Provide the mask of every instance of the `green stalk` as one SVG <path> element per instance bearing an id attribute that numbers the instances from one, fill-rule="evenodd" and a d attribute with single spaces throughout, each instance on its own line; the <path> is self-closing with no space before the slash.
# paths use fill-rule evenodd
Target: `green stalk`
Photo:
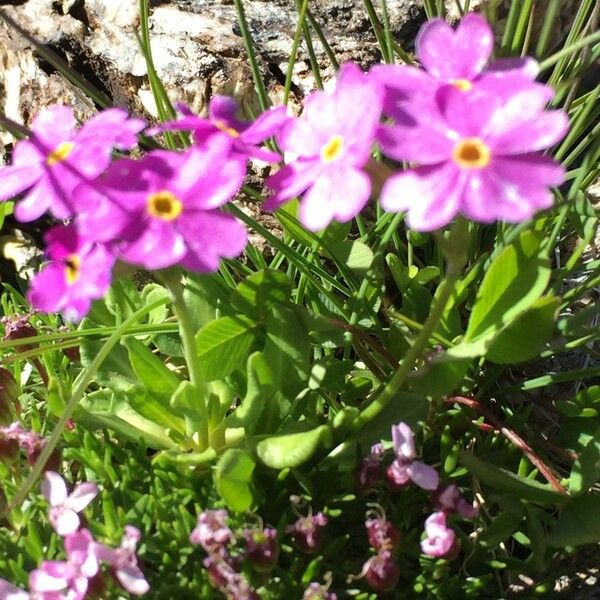
<path id="1" fill-rule="evenodd" d="M 298 49 L 302 35 L 306 12 L 308 4 L 308 0 L 303 0 L 299 12 L 299 18 L 296 29 L 288 62 L 284 91 L 283 103 L 287 105 L 291 88 L 293 71 L 296 59 Z"/>
<path id="2" fill-rule="evenodd" d="M 467 259 L 466 242 L 468 223 L 460 217 L 453 226 L 447 244 L 447 270 L 446 277 L 440 287 L 430 313 L 414 343 L 407 352 L 402 362 L 390 380 L 380 393 L 361 413 L 351 426 L 352 431 L 357 431 L 376 416 L 394 399 L 405 383 L 408 376 L 412 371 L 419 358 L 423 355 L 453 293 Z"/>
<path id="3" fill-rule="evenodd" d="M 94 378 L 101 365 L 129 327 L 154 309 L 168 302 L 165 297 L 137 311 L 121 324 L 104 344 L 94 359 L 87 368 L 82 371 L 76 380 L 75 389 L 52 433 L 20 489 L 6 508 L 0 512 L 0 519 L 4 518 L 15 507 L 21 505 L 44 469 L 46 463 L 57 445 L 66 423 L 71 417 L 77 405 L 83 396 L 87 388 Z"/>

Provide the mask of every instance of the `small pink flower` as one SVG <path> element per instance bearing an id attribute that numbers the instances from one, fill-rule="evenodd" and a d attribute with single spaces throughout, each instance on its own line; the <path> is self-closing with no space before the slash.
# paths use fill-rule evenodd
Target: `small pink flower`
<path id="1" fill-rule="evenodd" d="M 192 544 L 200 544 L 204 550 L 209 553 L 218 553 L 234 541 L 233 533 L 226 523 L 229 516 L 226 510 L 221 509 L 219 510 L 208 510 L 201 512 L 198 516 L 197 525 L 191 533 L 189 538 Z"/>
<path id="2" fill-rule="evenodd" d="M 300 205 L 299 219 L 304 226 L 313 231 L 323 229 L 333 220 L 347 222 L 356 216 L 368 201 L 371 189 L 370 179 L 362 169 L 369 159 L 376 129 L 380 121 L 383 91 L 379 83 L 367 77 L 356 64 L 348 63 L 341 68 L 337 78 L 335 90 L 331 93 L 320 91 L 313 92 L 305 102 L 303 115 L 286 125 L 278 139 L 280 145 L 292 161 L 267 180 L 267 184 L 275 193 L 264 204 L 265 210 L 274 210 L 287 201 L 304 192 Z"/>
<path id="3" fill-rule="evenodd" d="M 98 492 L 97 486 L 93 483 L 83 483 L 76 486 L 72 493 L 68 494 L 64 479 L 57 472 L 47 471 L 42 486 L 42 492 L 50 505 L 49 519 L 56 532 L 63 537 L 75 533 L 79 527 L 80 521 L 78 514 L 94 499 Z"/>
<path id="4" fill-rule="evenodd" d="M 19 588 L 15 586 L 6 580 L 0 579 L 0 600 L 33 600 L 30 595 L 30 594 Z"/>
<path id="5" fill-rule="evenodd" d="M 362 491 L 370 490 L 376 486 L 381 481 L 383 472 L 382 465 L 383 454 L 384 450 L 383 445 L 379 443 L 372 446 L 370 453 L 362 459 L 356 471 L 356 486 Z"/>
<path id="6" fill-rule="evenodd" d="M 46 312 L 62 311 L 67 319 L 73 321 L 79 320 L 89 311 L 92 301 L 103 297 L 110 285 L 112 268 L 115 261 L 114 255 L 102 244 L 91 243 L 80 236 L 73 226 L 63 227 L 59 226 L 52 229 L 45 236 L 47 247 L 46 251 L 52 261 L 32 281 L 28 297 L 33 307 Z"/>
<path id="7" fill-rule="evenodd" d="M 305 590 L 302 597 L 302 600 L 337 600 L 337 595 L 334 593 L 329 591 L 328 585 L 323 585 L 317 582 L 312 582 Z"/>
<path id="8" fill-rule="evenodd" d="M 237 600 L 261 600 L 256 592 L 249 584 L 245 577 L 234 568 L 226 558 L 213 555 L 211 555 L 204 559 L 203 564 L 207 570 L 209 580 L 212 586 L 222 592 L 228 599 Z"/>
<path id="9" fill-rule="evenodd" d="M 244 530 L 243 535 L 246 542 L 246 547 L 244 555 L 250 564 L 259 572 L 271 572 L 276 565 L 279 555 L 279 544 L 277 540 L 277 530 L 273 528 L 263 528 L 265 529 Z"/>
<path id="10" fill-rule="evenodd" d="M 386 592 L 392 590 L 398 582 L 400 575 L 400 569 L 389 550 L 382 550 L 367 560 L 362 569 L 362 574 L 371 588 L 378 592 Z"/>
<path id="11" fill-rule="evenodd" d="M 440 487 L 434 493 L 432 497 L 432 503 L 436 508 L 445 512 L 448 514 L 457 513 L 463 517 L 468 519 L 475 518 L 479 512 L 477 505 L 468 503 L 461 495 L 457 486 L 453 484 Z"/>
<path id="12" fill-rule="evenodd" d="M 110 548 L 102 544 L 97 543 L 95 546 L 95 551 L 99 559 L 111 566 L 116 577 L 126 591 L 134 595 L 142 595 L 146 593 L 150 587 L 137 563 L 136 548 L 141 537 L 140 530 L 127 524 L 120 547 L 116 548 Z"/>
<path id="13" fill-rule="evenodd" d="M 365 525 L 370 546 L 377 551 L 384 550 L 391 550 L 395 548 L 399 545 L 401 537 L 400 533 L 392 523 L 384 518 L 371 518 L 366 521 Z"/>
<path id="14" fill-rule="evenodd" d="M 425 522 L 425 528 L 426 538 L 421 541 L 421 549 L 424 555 L 434 557 L 447 557 L 455 548 L 456 536 L 453 530 L 446 526 L 446 514 L 442 511 L 432 513 Z"/>
<path id="15" fill-rule="evenodd" d="M 30 573 L 29 586 L 36 599 L 35 593 L 40 594 L 43 600 L 50 600 L 55 598 L 52 593 L 62 593 L 56 595 L 56 599 L 75 600 L 82 600 L 86 595 L 90 579 L 98 573 L 99 567 L 98 559 L 95 553 L 95 543 L 89 531 L 82 529 L 75 533 L 65 537 L 65 547 L 69 561 L 44 561 L 41 566 Z"/>
<path id="16" fill-rule="evenodd" d="M 237 104 L 232 98 L 217 95 L 210 100 L 208 109 L 209 113 L 208 119 L 197 116 L 185 105 L 180 103 L 177 107 L 182 116 L 177 120 L 165 123 L 149 132 L 153 134 L 162 131 L 172 131 L 189 130 L 193 131 L 196 144 L 202 146 L 214 136 L 224 136 L 229 139 L 232 152 L 246 159 L 255 158 L 268 162 L 278 162 L 281 158 L 280 154 L 264 149 L 259 144 L 278 133 L 289 118 L 285 107 L 278 107 L 265 111 L 253 121 L 249 122 L 239 120 L 236 116 L 238 108 Z"/>
<path id="17" fill-rule="evenodd" d="M 318 514 L 299 518 L 295 523 L 287 527 L 286 532 L 292 534 L 295 543 L 298 548 L 308 554 L 316 553 L 321 548 L 323 541 L 323 531 L 328 522 L 327 517 L 321 512 L 316 513 Z"/>
<path id="18" fill-rule="evenodd" d="M 33 221 L 49 210 L 56 219 L 65 219 L 72 215 L 71 193 L 80 182 L 97 176 L 104 171 L 111 161 L 113 148 L 124 150 L 132 148 L 137 142 L 136 134 L 143 129 L 145 122 L 139 119 L 129 119 L 127 113 L 119 109 L 110 109 L 96 115 L 77 131 L 72 108 L 56 104 L 40 112 L 31 125 L 31 139 L 18 142 L 14 150 L 12 164 L 0 170 L 0 200 L 8 200 L 23 192 L 25 196 L 16 206 L 15 215 L 19 221 Z"/>

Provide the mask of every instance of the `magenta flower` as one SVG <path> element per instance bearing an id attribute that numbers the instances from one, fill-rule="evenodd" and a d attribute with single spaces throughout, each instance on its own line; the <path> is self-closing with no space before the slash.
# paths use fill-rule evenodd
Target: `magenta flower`
<path id="1" fill-rule="evenodd" d="M 0 600 L 32 600 L 30 594 L 19 588 L 15 586 L 6 580 L 0 579 Z"/>
<path id="2" fill-rule="evenodd" d="M 212 586 L 220 591 L 228 598 L 239 600 L 261 600 L 256 591 L 249 584 L 245 577 L 231 566 L 231 561 L 225 558 L 214 555 L 210 555 L 204 559 L 203 564 L 207 570 L 209 580 Z"/>
<path id="3" fill-rule="evenodd" d="M 415 169 L 399 173 L 387 180 L 380 195 L 383 209 L 394 212 L 407 210 L 409 227 L 422 231 L 430 231 L 444 226 L 459 213 L 472 220 L 487 223 L 497 220 L 516 222 L 528 219 L 537 211 L 552 206 L 552 196 L 548 189 L 564 181 L 564 170 L 559 164 L 538 152 L 561 140 L 569 124 L 563 111 L 543 111 L 544 106 L 551 96 L 551 91 L 544 86 L 517 92 L 507 99 L 480 90 L 464 91 L 447 85 L 438 92 L 438 115 L 416 125 L 408 136 L 392 129 L 383 132 L 379 137 L 383 151 L 394 158 L 420 163 Z"/>
<path id="4" fill-rule="evenodd" d="M 104 177 L 93 184 L 79 186 L 75 192 L 76 200 L 82 211 L 77 222 L 78 229 L 86 238 L 101 241 L 115 241 L 122 260 L 151 269 L 160 269 L 177 264 L 196 272 L 212 272 L 218 269 L 221 258 L 232 258 L 239 255 L 246 246 L 247 232 L 237 220 L 218 209 L 231 199 L 241 186 L 245 173 L 244 162 L 229 155 L 229 142 L 220 136 L 212 138 L 203 150 L 193 146 L 182 154 L 164 151 L 152 151 L 139 161 L 125 159 L 113 163 Z"/>
<path id="5" fill-rule="evenodd" d="M 231 98 L 217 95 L 211 99 L 208 107 L 209 113 L 208 119 L 197 116 L 185 104 L 178 104 L 177 108 L 182 115 L 180 119 L 165 123 L 151 130 L 152 134 L 162 131 L 172 131 L 189 130 L 193 131 L 195 142 L 201 146 L 208 142 L 212 136 L 226 136 L 230 141 L 232 151 L 246 159 L 255 158 L 268 162 L 278 162 L 281 158 L 280 154 L 265 149 L 259 146 L 265 140 L 278 134 L 282 127 L 289 119 L 285 106 L 273 108 L 264 112 L 251 122 L 241 121 L 235 116 L 238 109 L 237 103 Z"/>
<path id="6" fill-rule="evenodd" d="M 379 484 L 382 478 L 383 471 L 381 463 L 382 462 L 384 449 L 382 443 L 372 445 L 369 455 L 362 459 L 356 471 L 356 486 L 362 491 L 368 490 L 373 488 Z"/>
<path id="7" fill-rule="evenodd" d="M 91 243 L 78 234 L 73 226 L 59 227 L 52 228 L 45 236 L 47 246 L 46 251 L 51 261 L 34 279 L 31 284 L 28 299 L 34 308 L 47 312 L 63 312 L 66 318 L 73 321 L 80 320 L 89 310 L 93 300 L 103 297 L 110 285 L 111 273 L 115 258 L 105 245 Z"/>
<path id="8" fill-rule="evenodd" d="M 329 591 L 329 585 L 323 585 L 317 582 L 311 582 L 304 592 L 301 600 L 337 600 L 337 595 L 334 593 Z"/>
<path id="9" fill-rule="evenodd" d="M 47 471 L 42 486 L 42 493 L 50 505 L 49 519 L 56 532 L 63 537 L 75 533 L 79 527 L 80 521 L 78 514 L 94 499 L 98 492 L 97 486 L 93 483 L 88 482 L 77 485 L 71 494 L 68 494 L 64 479 L 57 472 Z"/>
<path id="10" fill-rule="evenodd" d="M 243 535 L 246 545 L 244 555 L 247 560 L 257 571 L 266 573 L 272 571 L 276 565 L 279 555 L 279 544 L 277 540 L 277 530 L 273 528 L 266 528 L 262 529 L 247 529 L 243 531 Z"/>
<path id="11" fill-rule="evenodd" d="M 442 511 L 431 514 L 426 520 L 425 527 L 426 538 L 421 541 L 421 549 L 424 554 L 431 557 L 445 557 L 447 558 L 457 550 L 457 542 L 455 532 L 446 526 L 446 514 Z"/>
<path id="12" fill-rule="evenodd" d="M 89 580 L 97 574 L 99 569 L 98 559 L 95 553 L 95 543 L 89 531 L 83 529 L 65 538 L 65 547 L 69 561 L 44 561 L 41 566 L 30 573 L 29 586 L 31 591 L 38 594 L 45 600 L 54 600 L 54 596 L 43 594 L 62 593 L 55 595 L 56 599 L 80 600 L 84 598 L 88 590 Z"/>
<path id="13" fill-rule="evenodd" d="M 121 584 L 125 590 L 134 595 L 142 595 L 146 593 L 150 587 L 138 565 L 136 553 L 137 544 L 141 538 L 140 530 L 127 524 L 121 543 L 120 547 L 114 549 L 98 543 L 95 544 L 95 550 L 96 554 L 100 560 L 110 565 L 117 579 Z"/>
<path id="14" fill-rule="evenodd" d="M 190 538 L 191 543 L 200 545 L 207 553 L 220 553 L 230 544 L 234 541 L 233 533 L 226 523 L 229 516 L 226 510 L 221 509 L 219 510 L 208 510 L 201 512 L 198 516 L 197 525 L 191 533 Z"/>
<path id="15" fill-rule="evenodd" d="M 436 91 L 443 85 L 452 85 L 463 91 L 468 91 L 475 86 L 502 95 L 513 93 L 516 88 L 526 88 L 540 85 L 532 83 L 539 71 L 538 63 L 530 58 L 512 58 L 495 61 L 484 71 L 492 52 L 494 39 L 491 27 L 481 15 L 469 13 L 461 21 L 455 31 L 444 19 L 432 19 L 423 25 L 416 39 L 416 54 L 424 70 L 403 65 L 375 65 L 369 73 L 385 86 L 384 112 L 395 119 L 398 125 L 411 125 L 430 109 Z"/>
<path id="16" fill-rule="evenodd" d="M 450 485 L 441 486 L 436 490 L 432 496 L 432 503 L 438 510 L 442 510 L 447 514 L 457 513 L 463 517 L 468 519 L 475 518 L 479 512 L 477 504 L 471 504 L 462 497 L 457 486 L 453 484 Z"/>
<path id="17" fill-rule="evenodd" d="M 384 550 L 391 550 L 395 548 L 399 545 L 401 537 L 400 533 L 396 527 L 389 521 L 384 518 L 379 517 L 366 520 L 365 525 L 367 531 L 367 535 L 370 546 L 377 551 Z"/>
<path id="18" fill-rule="evenodd" d="M 287 527 L 286 532 L 291 533 L 297 547 L 305 553 L 310 554 L 317 552 L 321 548 L 323 541 L 323 531 L 328 522 L 327 518 L 322 512 L 318 512 L 315 516 L 311 514 L 306 517 L 301 517 L 293 524 Z"/>
<path id="19" fill-rule="evenodd" d="M 268 179 L 267 184 L 275 193 L 265 202 L 264 209 L 275 210 L 285 202 L 306 191 L 301 201 L 299 216 L 301 223 L 313 232 L 325 227 L 334 219 L 345 223 L 356 216 L 368 201 L 371 189 L 371 181 L 362 169 L 369 159 L 375 133 L 381 114 L 383 91 L 378 82 L 368 77 L 354 64 L 348 63 L 342 66 L 338 75 L 335 90 L 331 93 L 320 91 L 313 92 L 304 103 L 304 111 L 302 115 L 285 126 L 279 138 L 280 145 L 292 161 Z"/>
<path id="20" fill-rule="evenodd" d="M 381 550 L 375 555 L 368 559 L 365 563 L 362 570 L 362 574 L 371 588 L 378 592 L 386 592 L 392 590 L 398 582 L 400 575 L 400 569 L 389 550 Z"/>
<path id="21" fill-rule="evenodd" d="M 145 122 L 139 119 L 129 119 L 127 113 L 119 109 L 109 109 L 95 116 L 77 131 L 72 109 L 61 105 L 56 105 L 43 110 L 33 121 L 31 127 L 32 135 L 30 139 L 18 142 L 14 150 L 12 164 L 0 170 L 0 200 L 8 200 L 25 191 L 25 198 L 19 202 L 15 209 L 15 217 L 21 221 L 33 221 L 48 210 L 58 219 L 68 218 L 74 212 L 70 197 L 74 188 L 83 180 L 94 178 L 104 171 L 110 162 L 113 148 L 124 150 L 132 148 L 137 142 L 136 134 L 143 129 Z"/>
<path id="22" fill-rule="evenodd" d="M 416 454 L 414 442 L 414 435 L 409 425 L 403 422 L 396 425 L 392 426 L 392 436 L 396 458 L 388 468 L 386 474 L 389 483 L 398 488 L 404 487 L 411 481 L 423 489 L 428 490 L 434 490 L 438 487 L 439 481 L 439 477 L 437 471 L 432 467 L 420 461 L 415 460 Z"/>

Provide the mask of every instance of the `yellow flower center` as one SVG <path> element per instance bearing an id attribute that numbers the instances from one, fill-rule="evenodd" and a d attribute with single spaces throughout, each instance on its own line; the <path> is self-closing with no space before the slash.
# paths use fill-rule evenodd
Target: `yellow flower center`
<path id="1" fill-rule="evenodd" d="M 80 257 L 76 254 L 72 254 L 65 260 L 65 276 L 68 284 L 71 285 L 75 283 L 79 279 L 81 272 L 81 261 Z"/>
<path id="2" fill-rule="evenodd" d="M 64 161 L 70 154 L 74 146 L 74 142 L 62 142 L 49 154 L 46 160 L 46 164 L 49 166 L 55 165 L 57 163 Z"/>
<path id="3" fill-rule="evenodd" d="M 147 208 L 148 212 L 151 216 L 159 218 L 165 221 L 171 221 L 177 218 L 182 211 L 182 203 L 175 195 L 168 191 L 164 190 L 148 195 Z"/>
<path id="4" fill-rule="evenodd" d="M 468 138 L 460 141 L 456 144 L 452 153 L 452 158 L 457 165 L 463 168 L 472 169 L 482 168 L 488 165 L 491 159 L 491 153 L 489 148 L 480 138 Z"/>
<path id="5" fill-rule="evenodd" d="M 471 81 L 464 79 L 454 79 L 451 83 L 458 89 L 462 91 L 469 91 L 472 89 L 473 85 Z"/>
<path id="6" fill-rule="evenodd" d="M 343 138 L 339 135 L 333 135 L 330 139 L 321 149 L 321 158 L 323 162 L 328 163 L 333 161 L 337 159 L 340 155 L 342 151 L 343 145 Z"/>
<path id="7" fill-rule="evenodd" d="M 226 125 L 226 123 L 220 120 L 216 120 L 214 123 L 217 128 L 221 131 L 228 134 L 230 137 L 235 138 L 239 137 L 240 133 L 235 129 Z"/>

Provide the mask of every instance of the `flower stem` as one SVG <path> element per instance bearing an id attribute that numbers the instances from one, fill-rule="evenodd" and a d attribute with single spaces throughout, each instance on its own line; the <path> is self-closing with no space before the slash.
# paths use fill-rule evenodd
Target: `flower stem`
<path id="1" fill-rule="evenodd" d="M 443 245 L 447 259 L 447 268 L 446 277 L 439 288 L 429 315 L 417 337 L 394 374 L 378 396 L 366 407 L 352 424 L 352 430 L 357 431 L 382 411 L 393 399 L 405 383 L 408 376 L 427 347 L 429 341 L 439 322 L 452 295 L 457 281 L 460 276 L 467 257 L 466 248 L 467 224 L 462 218 L 458 218 L 451 231 L 448 240 Z"/>

